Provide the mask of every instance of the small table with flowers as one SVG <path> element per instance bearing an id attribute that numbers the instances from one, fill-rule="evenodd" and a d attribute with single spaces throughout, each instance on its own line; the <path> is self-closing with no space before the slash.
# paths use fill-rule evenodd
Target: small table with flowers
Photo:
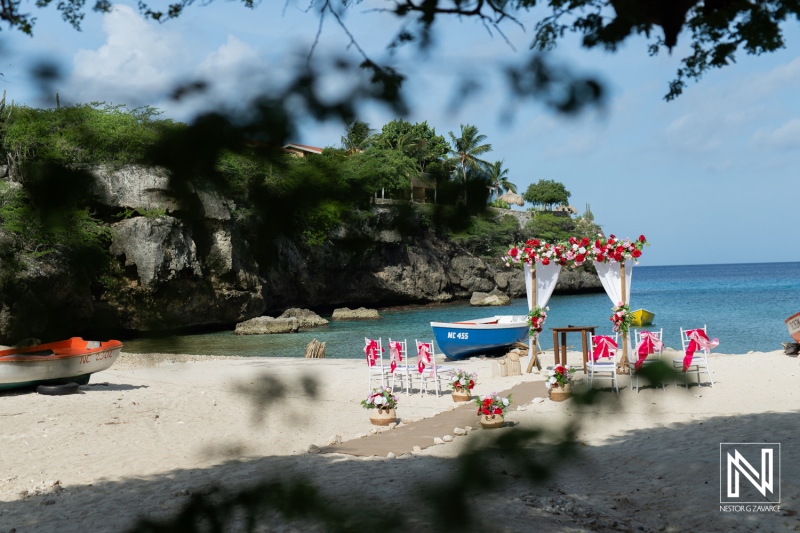
<path id="1" fill-rule="evenodd" d="M 595 329 L 599 326 L 576 326 L 570 325 L 566 327 L 556 328 L 550 328 L 553 332 L 553 337 L 555 360 L 555 364 L 561 364 L 567 367 L 567 345 L 566 338 L 568 332 L 581 332 L 583 361 L 583 369 L 585 374 L 589 350 L 587 332 L 594 335 Z M 559 345 L 559 332 L 561 335 Z"/>

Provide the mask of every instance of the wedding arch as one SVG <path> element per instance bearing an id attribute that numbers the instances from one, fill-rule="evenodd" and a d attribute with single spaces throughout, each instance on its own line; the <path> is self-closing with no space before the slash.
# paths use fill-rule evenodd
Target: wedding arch
<path id="1" fill-rule="evenodd" d="M 547 305 L 557 283 L 562 268 L 575 269 L 590 260 L 594 265 L 602 285 L 613 305 L 610 320 L 614 323 L 613 330 L 622 332 L 622 357 L 618 364 L 618 372 L 628 373 L 630 344 L 628 333 L 631 317 L 629 308 L 633 265 L 637 264 L 644 247 L 650 245 L 643 234 L 637 240 L 618 239 L 613 234 L 606 238 L 601 235 L 593 241 L 587 237 L 577 238 L 572 236 L 567 242 L 551 243 L 531 239 L 511 247 L 504 258 L 507 266 L 522 266 L 526 284 L 530 331 L 527 373 L 531 372 L 534 364 L 541 370 L 537 355 L 539 351 L 538 336 L 541 332 L 549 309 Z"/>

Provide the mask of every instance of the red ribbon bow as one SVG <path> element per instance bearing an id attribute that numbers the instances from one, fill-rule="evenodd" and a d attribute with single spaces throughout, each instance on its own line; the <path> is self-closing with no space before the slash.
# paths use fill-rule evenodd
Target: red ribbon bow
<path id="1" fill-rule="evenodd" d="M 397 365 L 397 361 L 402 362 L 402 351 L 401 347 L 400 342 L 389 342 L 390 354 L 390 366 L 391 372 L 395 371 Z"/>
<path id="2" fill-rule="evenodd" d="M 635 365 L 635 370 L 638 372 L 648 355 L 653 353 L 663 351 L 663 343 L 656 334 L 646 331 L 642 331 L 640 335 L 641 339 L 636 348 L 639 357 Z"/>
<path id="3" fill-rule="evenodd" d="M 693 357 L 693 355 L 698 348 L 702 349 L 707 354 L 709 354 L 711 349 L 719 345 L 719 341 L 717 337 L 710 341 L 704 329 L 687 330 L 686 334 L 690 341 L 686 349 L 685 356 L 683 362 L 683 371 L 686 372 L 691 364 Z"/>
<path id="4" fill-rule="evenodd" d="M 378 357 L 378 345 L 376 340 L 372 339 L 365 339 L 366 343 L 365 349 L 364 349 L 369 366 L 374 366 Z"/>
<path id="5" fill-rule="evenodd" d="M 610 358 L 615 356 L 618 346 L 615 340 L 609 336 L 598 335 L 592 337 L 593 339 L 594 348 L 592 354 L 593 360 L 596 362 L 598 358 L 603 357 Z"/>
<path id="6" fill-rule="evenodd" d="M 418 355 L 418 359 L 417 364 L 419 373 L 421 374 L 424 372 L 426 365 L 431 365 L 430 347 L 430 343 L 423 343 L 417 342 Z"/>

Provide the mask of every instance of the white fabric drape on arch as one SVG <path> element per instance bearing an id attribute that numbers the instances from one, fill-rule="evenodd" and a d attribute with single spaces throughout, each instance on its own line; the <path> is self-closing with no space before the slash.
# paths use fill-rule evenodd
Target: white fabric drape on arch
<path id="1" fill-rule="evenodd" d="M 607 294 L 615 307 L 622 301 L 621 270 L 619 262 L 611 262 L 607 263 L 593 262 L 599 278 Z M 625 260 L 625 275 L 626 297 L 623 303 L 630 304 L 632 273 L 633 267 L 635 263 L 633 260 Z M 632 353 L 631 335 L 628 335 L 628 352 Z"/>
<path id="2" fill-rule="evenodd" d="M 615 307 L 622 300 L 621 279 L 621 270 L 619 262 L 607 263 L 593 262 L 600 280 L 607 294 Z M 625 260 L 626 300 L 622 303 L 629 304 L 630 302 L 632 271 L 634 264 L 634 260 Z"/>
<path id="3" fill-rule="evenodd" d="M 547 265 L 537 262 L 536 265 L 536 303 L 533 302 L 533 290 L 531 276 L 531 267 L 527 262 L 524 266 L 524 275 L 526 286 L 528 307 L 529 311 L 533 309 L 534 305 L 544 308 L 547 304 L 556 286 L 561 269 L 561 265 L 552 262 Z M 536 353 L 534 338 L 529 338 L 528 366 Z"/>

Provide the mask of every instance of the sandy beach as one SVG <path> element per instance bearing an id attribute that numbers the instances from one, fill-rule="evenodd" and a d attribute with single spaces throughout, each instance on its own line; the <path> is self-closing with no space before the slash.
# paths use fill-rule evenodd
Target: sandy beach
<path id="1" fill-rule="evenodd" d="M 326 496 L 361 505 L 389 504 L 410 517 L 406 530 L 429 531 L 435 528 L 414 502 L 421 484 L 429 486 L 446 479 L 455 470 L 455 458 L 468 447 L 510 429 L 476 430 L 447 442 L 391 458 L 309 453 L 309 447 L 374 438 L 367 412 L 359 405 L 367 391 L 366 366 L 362 360 L 259 358 L 123 354 L 111 369 L 97 374 L 77 395 L 54 396 L 9 392 L 0 395 L 0 532 L 126 531 L 141 517 L 161 519 L 175 515 L 192 496 L 215 487 L 240 489 L 267 479 L 311 479 Z M 556 468 L 555 477 L 534 485 L 505 463 L 495 465 L 503 484 L 470 499 L 471 508 L 485 513 L 495 531 L 800 531 L 797 499 L 800 494 L 800 453 L 797 449 L 800 360 L 777 352 L 735 355 L 715 354 L 710 358 L 716 386 L 630 389 L 627 376 L 620 377 L 621 394 L 603 393 L 609 400 L 592 407 L 540 398 L 513 406 L 505 420 L 513 427 L 557 429 L 578 421 L 573 440 L 577 454 Z M 776 512 L 720 510 L 720 443 L 781 442 L 781 504 Z M 388 432 L 457 408 L 447 391 L 442 396 L 399 393 L 401 426 Z M 477 394 L 506 390 L 519 383 L 544 380 L 543 374 L 491 378 L 491 360 L 475 359 L 454 365 L 479 374 Z M 302 531 L 308 528 L 276 519 L 261 525 L 259 531 Z M 453 435 L 455 428 L 442 427 L 440 436 Z M 545 366 L 553 364 L 552 354 L 543 356 Z M 315 392 L 307 386 L 309 377 L 317 384 Z M 530 454 L 547 452 L 534 446 Z M 581 355 L 570 353 L 571 362 Z"/>

